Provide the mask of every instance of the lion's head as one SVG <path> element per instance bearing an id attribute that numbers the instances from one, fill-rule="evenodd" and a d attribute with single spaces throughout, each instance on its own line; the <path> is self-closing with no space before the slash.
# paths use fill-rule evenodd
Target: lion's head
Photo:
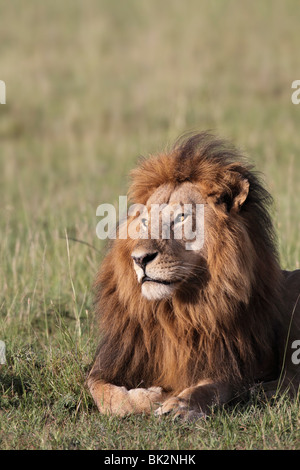
<path id="1" fill-rule="evenodd" d="M 259 261 L 262 239 L 270 245 L 272 227 L 265 207 L 270 201 L 270 196 L 259 184 L 248 165 L 237 160 L 238 153 L 231 149 L 224 149 L 224 145 L 216 140 L 212 141 L 207 134 L 201 134 L 177 144 L 172 152 L 158 155 L 143 161 L 139 167 L 132 172 L 133 181 L 130 190 L 130 195 L 133 202 L 142 204 L 145 208 L 137 220 L 140 224 L 140 237 L 133 242 L 131 256 L 142 294 L 149 300 L 161 299 L 186 293 L 191 296 L 215 277 L 222 280 L 223 288 L 228 290 L 228 295 L 232 294 L 232 289 L 241 296 L 241 300 L 247 299 L 251 291 L 250 283 L 255 276 L 254 271 Z M 185 228 L 189 223 L 194 235 L 198 224 L 198 237 L 203 236 L 203 243 L 196 243 L 191 247 L 185 235 Z M 157 219 L 152 222 L 158 226 L 153 239 L 151 209 L 158 205 L 163 209 L 159 212 L 153 211 Z M 163 213 L 169 223 L 167 237 L 163 237 Z M 259 249 L 256 248 L 255 238 L 259 238 Z M 273 246 L 268 246 L 271 251 L 270 255 L 274 256 Z"/>
<path id="2" fill-rule="evenodd" d="M 141 237 L 135 241 L 131 256 L 133 260 L 133 266 L 140 284 L 142 293 L 148 300 L 168 298 L 175 293 L 188 292 L 191 296 L 193 289 L 198 290 L 210 276 L 210 267 L 214 268 L 215 262 L 213 255 L 216 246 L 224 243 L 226 235 L 218 235 L 226 230 L 223 226 L 230 216 L 238 224 L 238 213 L 247 197 L 249 185 L 248 180 L 233 170 L 227 169 L 228 173 L 232 179 L 231 187 L 219 188 L 219 195 L 210 193 L 207 198 L 207 189 L 212 190 L 212 185 L 198 182 L 191 173 L 183 182 L 175 181 L 161 184 L 146 201 L 145 208 L 138 219 L 141 229 Z M 236 230 L 235 236 L 244 238 L 244 244 L 247 243 L 247 235 L 240 225 Z M 194 243 L 189 242 L 191 232 Z M 155 210 L 158 205 L 162 208 Z M 222 201 L 227 200 L 227 205 Z M 242 256 L 247 258 L 247 253 Z M 247 264 L 251 264 L 250 258 Z"/>
<path id="3" fill-rule="evenodd" d="M 233 378 L 252 376 L 257 359 L 270 354 L 270 335 L 275 335 L 274 322 L 278 314 L 281 280 L 272 224 L 268 210 L 272 199 L 255 173 L 238 151 L 204 132 L 181 140 L 169 151 L 142 160 L 137 168 L 132 171 L 132 183 L 129 190 L 130 201 L 144 208 L 128 218 L 127 225 L 135 223 L 139 237 L 117 238 L 105 259 L 96 282 L 97 302 L 103 337 L 99 350 L 99 366 L 105 379 L 110 382 L 131 387 L 147 383 L 175 389 L 179 380 L 189 386 L 198 377 L 226 375 Z M 153 204 L 161 204 L 169 210 L 168 237 L 163 237 L 162 213 L 154 220 L 150 210 Z M 197 222 L 203 236 L 199 245 L 185 235 L 185 224 L 197 235 Z M 156 226 L 156 236 L 151 238 L 151 229 Z M 221 359 L 223 368 L 218 367 Z M 181 238 L 174 234 L 181 233 Z"/>

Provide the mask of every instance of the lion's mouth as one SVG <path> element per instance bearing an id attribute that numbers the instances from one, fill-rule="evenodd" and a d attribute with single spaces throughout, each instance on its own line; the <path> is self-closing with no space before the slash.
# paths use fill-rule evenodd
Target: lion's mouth
<path id="1" fill-rule="evenodd" d="M 143 277 L 141 281 L 142 285 L 145 282 L 153 282 L 166 285 L 170 285 L 179 281 L 172 281 L 156 279 L 151 278 L 146 275 L 146 276 Z"/>

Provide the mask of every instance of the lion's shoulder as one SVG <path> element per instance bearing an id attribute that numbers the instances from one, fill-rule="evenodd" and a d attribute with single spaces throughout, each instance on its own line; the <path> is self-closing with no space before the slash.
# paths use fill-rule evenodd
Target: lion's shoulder
<path id="1" fill-rule="evenodd" d="M 291 343 L 295 340 L 300 340 L 300 270 L 295 270 L 293 271 L 283 271 L 284 280 L 283 307 L 284 330 L 285 338 Z"/>
<path id="2" fill-rule="evenodd" d="M 285 291 L 284 293 L 286 301 L 295 302 L 299 296 L 300 294 L 300 269 L 292 271 L 282 270 L 284 271 L 282 271 L 284 279 L 284 283 Z"/>

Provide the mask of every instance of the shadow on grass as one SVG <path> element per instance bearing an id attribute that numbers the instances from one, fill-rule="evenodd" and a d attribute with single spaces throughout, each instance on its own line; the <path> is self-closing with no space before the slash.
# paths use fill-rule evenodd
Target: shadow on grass
<path id="1" fill-rule="evenodd" d="M 30 382 L 30 377 L 22 377 L 19 375 L 14 374 L 8 371 L 0 371 L 0 409 L 6 409 L 10 407 L 16 407 L 20 406 L 21 402 L 24 398 L 24 397 L 31 393 L 32 389 Z"/>

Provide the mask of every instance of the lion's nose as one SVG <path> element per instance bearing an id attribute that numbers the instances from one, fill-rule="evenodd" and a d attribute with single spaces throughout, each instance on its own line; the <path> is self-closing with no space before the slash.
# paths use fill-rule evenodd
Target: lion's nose
<path id="1" fill-rule="evenodd" d="M 151 253 L 146 253 L 142 255 L 136 256 L 133 253 L 132 257 L 135 263 L 139 266 L 144 270 L 147 264 L 153 260 L 155 259 L 158 254 L 158 252 L 155 252 Z"/>

